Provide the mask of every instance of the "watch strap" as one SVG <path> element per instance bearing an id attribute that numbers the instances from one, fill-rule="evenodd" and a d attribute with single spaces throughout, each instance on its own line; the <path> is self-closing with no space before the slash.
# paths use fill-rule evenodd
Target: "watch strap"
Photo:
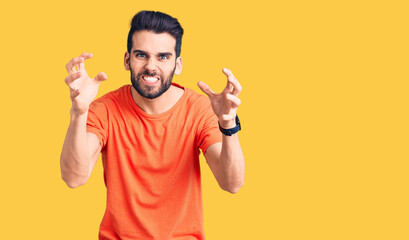
<path id="1" fill-rule="evenodd" d="M 217 124 L 219 124 L 219 128 L 222 133 L 227 136 L 231 136 L 231 135 L 236 133 L 241 130 L 241 126 L 240 121 L 237 115 L 236 116 L 235 120 L 236 122 L 236 126 L 232 128 L 229 129 L 225 129 L 220 126 L 220 123 Z"/>

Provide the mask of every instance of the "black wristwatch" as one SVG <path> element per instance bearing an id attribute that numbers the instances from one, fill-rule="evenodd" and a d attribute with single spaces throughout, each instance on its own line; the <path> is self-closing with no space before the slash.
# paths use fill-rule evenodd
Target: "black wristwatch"
<path id="1" fill-rule="evenodd" d="M 235 120 L 236 122 L 236 126 L 234 128 L 226 129 L 222 128 L 219 122 L 219 128 L 222 133 L 227 136 L 231 136 L 231 135 L 236 133 L 241 130 L 240 120 L 239 119 L 237 115 L 236 116 Z"/>

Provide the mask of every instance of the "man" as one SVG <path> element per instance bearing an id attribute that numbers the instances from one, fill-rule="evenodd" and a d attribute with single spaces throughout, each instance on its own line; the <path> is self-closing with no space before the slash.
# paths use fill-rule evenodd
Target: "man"
<path id="1" fill-rule="evenodd" d="M 222 93 L 215 93 L 203 82 L 198 83 L 199 88 L 206 94 L 208 98 L 172 82 L 173 74 L 180 75 L 182 68 L 182 59 L 180 55 L 183 30 L 177 19 L 160 12 L 142 11 L 134 16 L 128 38 L 128 48 L 124 58 L 125 69 L 131 72 L 131 85 L 126 85 L 93 101 L 97 94 L 100 83 L 108 78 L 105 73 L 100 73 L 94 78 L 90 78 L 85 69 L 84 61 L 92 57 L 91 53 L 85 53 L 72 59 L 66 66 L 69 75 L 65 80 L 70 90 L 70 96 L 72 101 L 71 118 L 61 156 L 61 167 L 62 177 L 69 187 L 73 188 L 86 183 L 101 152 L 104 169 L 104 178 L 107 189 L 107 208 L 100 227 L 99 239 L 204 239 L 199 154 L 201 149 L 211 170 L 222 189 L 232 193 L 236 192 L 243 186 L 245 164 L 237 133 L 241 125 L 235 113 L 240 103 L 238 96 L 242 88 L 229 69 L 223 69 L 223 73 L 227 76 L 227 85 Z"/>

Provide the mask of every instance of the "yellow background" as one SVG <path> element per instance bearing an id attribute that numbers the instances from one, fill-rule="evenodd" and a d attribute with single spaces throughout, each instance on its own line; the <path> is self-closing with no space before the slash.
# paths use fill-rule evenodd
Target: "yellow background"
<path id="1" fill-rule="evenodd" d="M 185 30 L 182 47 L 183 73 L 174 81 L 198 91 L 196 81 L 206 81 L 214 90 L 221 91 L 226 82 L 221 67 L 229 67 L 243 86 L 239 111 L 243 129 L 240 136 L 246 159 L 246 182 L 239 194 L 231 195 L 220 190 L 202 158 L 205 232 L 208 239 L 409 239 L 409 195 L 408 62 L 408 9 L 407 1 L 145 1 L 24 1 L 2 3 L 0 8 L 1 36 L 1 100 L 0 239 L 97 239 L 98 228 L 105 209 L 105 191 L 100 160 L 87 184 L 74 190 L 66 187 L 60 177 L 59 157 L 69 120 L 70 98 L 64 80 L 66 76 L 65 65 L 71 58 L 85 51 L 94 53 L 94 58 L 86 63 L 88 71 L 92 76 L 104 70 L 110 78 L 100 86 L 99 96 L 130 82 L 129 75 L 122 67 L 130 18 L 140 10 L 160 10 L 178 18 Z"/>

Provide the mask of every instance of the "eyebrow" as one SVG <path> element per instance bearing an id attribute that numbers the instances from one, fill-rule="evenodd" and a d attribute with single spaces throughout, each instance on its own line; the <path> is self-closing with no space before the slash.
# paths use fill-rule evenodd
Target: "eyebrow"
<path id="1" fill-rule="evenodd" d="M 172 56 L 173 54 L 169 52 L 161 52 L 156 55 L 160 56 Z M 148 55 L 145 51 L 140 50 L 136 49 L 137 50 L 133 50 L 134 55 L 135 53 L 139 53 L 143 54 Z"/>
<path id="2" fill-rule="evenodd" d="M 160 56 L 172 56 L 173 54 L 169 52 L 163 52 L 158 54 Z"/>
<path id="3" fill-rule="evenodd" d="M 133 50 L 133 53 L 141 53 L 145 54 L 147 53 L 141 50 Z"/>

